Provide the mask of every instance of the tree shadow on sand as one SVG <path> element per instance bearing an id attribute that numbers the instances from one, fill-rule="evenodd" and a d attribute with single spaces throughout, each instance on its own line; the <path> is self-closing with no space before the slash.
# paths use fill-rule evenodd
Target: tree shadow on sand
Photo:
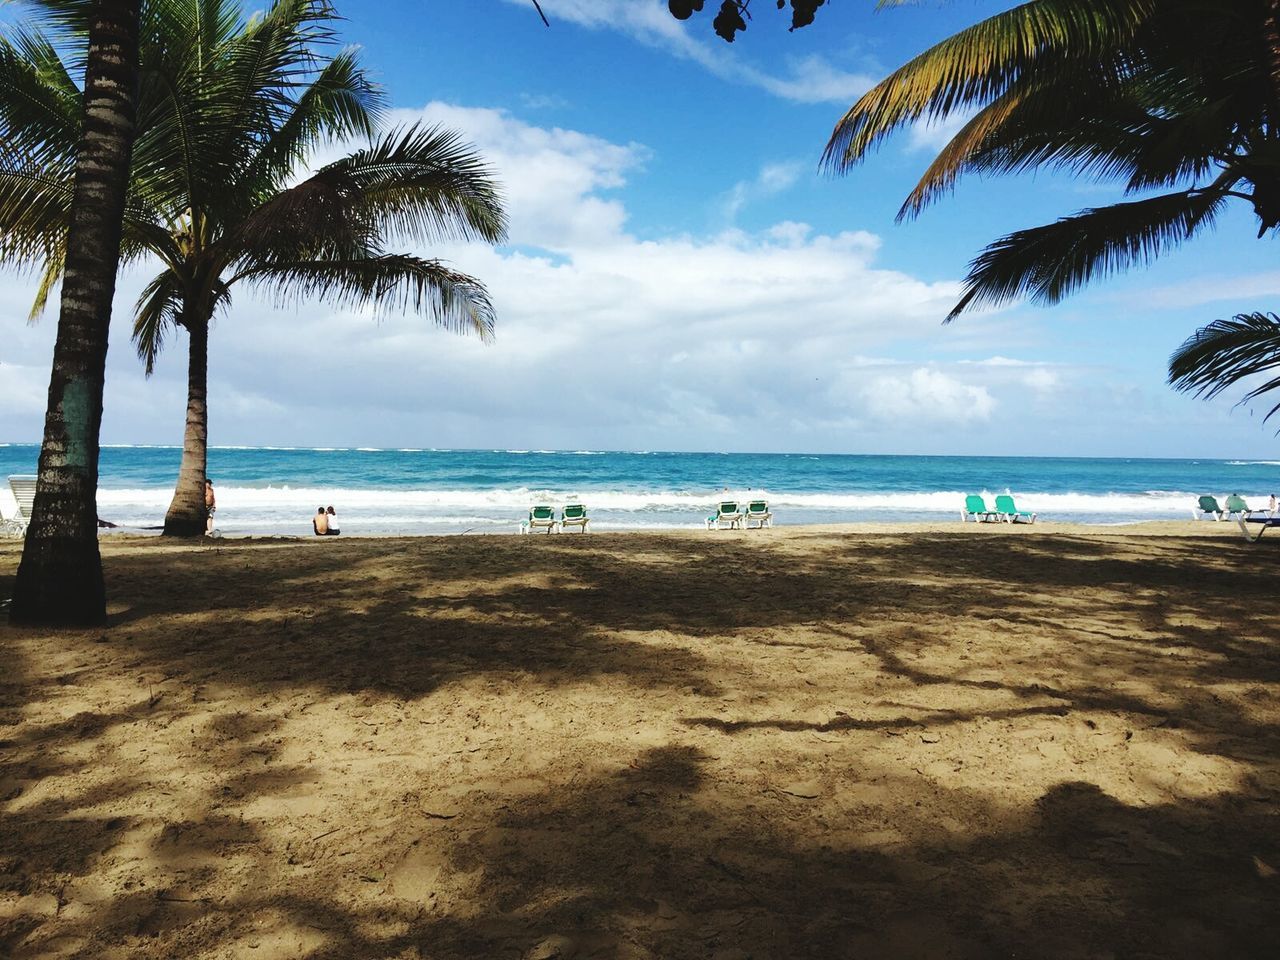
<path id="1" fill-rule="evenodd" d="M 961 831 L 930 827 L 930 812 L 903 802 L 894 832 L 853 809 L 814 831 L 812 805 L 822 801 L 773 790 L 748 791 L 697 748 L 673 745 L 647 750 L 619 769 L 602 768 L 572 786 L 471 807 L 446 822 L 404 810 L 381 828 L 394 839 L 377 856 L 355 860 L 335 889 L 258 892 L 251 883 L 219 899 L 133 892 L 91 914 L 62 923 L 63 956 L 89 958 L 113 944 L 139 956 L 160 956 L 149 945 L 181 930 L 202 931 L 202 948 L 321 958 L 465 958 L 478 956 L 617 958 L 979 958 L 1002 957 L 1270 958 L 1278 932 L 1276 884 L 1257 867 L 1277 854 L 1274 813 L 1266 804 L 1231 797 L 1212 803 L 1127 807 L 1089 783 L 1065 782 L 1045 792 L 1027 815 Z M 167 830 L 151 847 L 158 859 L 177 841 L 202 850 L 198 828 L 189 824 Z M 326 863 L 322 844 L 294 853 Z M 15 944 L 32 931 L 9 930 Z"/>
<path id="2" fill-rule="evenodd" d="M 1280 937 L 1280 770 L 1274 704 L 1280 673 L 1276 615 L 1238 598 L 1270 595 L 1270 577 L 1253 554 L 1214 540 L 1164 540 L 1136 547 L 1071 537 L 818 536 L 798 550 L 783 539 L 497 538 L 294 547 L 283 576 L 258 545 L 108 557 L 115 623 L 108 635 L 0 630 L 15 658 L 0 744 L 0 953 L 19 957 L 291 956 L 313 958 L 717 958 L 829 957 L 1270 958 Z M 1125 802 L 1090 778 L 1089 764 L 1065 765 L 1026 798 L 953 773 L 945 756 L 924 763 L 898 740 L 977 727 L 1001 744 L 1026 730 L 1055 748 L 1052 731 L 1110 718 L 1119 751 L 1126 728 L 1169 737 L 1241 774 L 1226 787 Z M 650 744 L 566 734 L 561 754 L 524 758 L 515 710 L 546 698 L 546 711 L 573 714 L 572 692 L 607 681 L 627 696 Z M 404 728 L 438 715 L 485 737 L 449 745 L 456 758 L 419 758 Z M 341 763 L 317 731 L 313 751 L 284 739 L 319 701 L 344 721 Z M 466 778 L 471 750 L 511 753 L 524 777 Z M 311 795 L 339 772 L 356 784 L 352 806 L 314 813 Z M 191 795 L 176 811 L 162 797 L 180 760 Z M 78 684 L 115 699 L 88 710 L 72 696 Z M 382 771 L 414 762 L 424 773 L 407 787 Z M 80 667 L 51 670 L 41 656 L 54 649 Z M 783 674 L 755 668 L 766 658 L 795 667 Z"/>

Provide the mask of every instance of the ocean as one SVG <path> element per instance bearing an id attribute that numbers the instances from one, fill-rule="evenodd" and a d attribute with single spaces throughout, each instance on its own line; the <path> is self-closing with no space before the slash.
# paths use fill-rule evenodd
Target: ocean
<path id="1" fill-rule="evenodd" d="M 588 507 L 592 529 L 699 528 L 717 501 L 726 496 L 768 500 L 778 525 L 889 521 L 958 521 L 965 494 L 1013 493 L 1020 508 L 1037 512 L 1043 519 L 1099 524 L 1189 518 L 1197 495 L 1239 493 L 1254 506 L 1265 506 L 1270 493 L 1280 494 L 1280 460 L 1101 459 L 515 450 L 354 449 L 212 447 L 208 469 L 218 491 L 217 527 L 226 535 L 310 534 L 310 518 L 318 506 L 335 505 L 344 535 L 512 533 L 534 503 L 584 502 Z M 162 446 L 108 446 L 101 453 L 99 515 L 130 530 L 161 525 L 176 478 L 181 449 Z M 39 447 L 28 444 L 0 444 L 0 477 L 35 472 Z M 0 493 L 7 513 L 12 506 L 6 483 Z"/>

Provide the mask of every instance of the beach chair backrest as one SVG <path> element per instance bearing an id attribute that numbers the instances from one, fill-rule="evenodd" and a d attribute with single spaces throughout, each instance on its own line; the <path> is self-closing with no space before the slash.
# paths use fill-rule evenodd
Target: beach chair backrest
<path id="1" fill-rule="evenodd" d="M 979 495 L 967 495 L 965 502 L 965 512 L 976 514 L 989 512 L 983 497 Z"/>
<path id="2" fill-rule="evenodd" d="M 1244 499 L 1238 495 L 1233 494 L 1227 497 L 1226 504 L 1226 509 L 1230 512 L 1248 512 L 1249 509 Z"/>
<path id="3" fill-rule="evenodd" d="M 1013 514 L 1018 512 L 1012 495 L 997 495 L 995 502 L 997 512 Z"/>
<path id="4" fill-rule="evenodd" d="M 586 513 L 586 509 L 584 505 L 580 504 L 567 504 L 563 507 L 562 516 L 563 520 L 579 520 L 585 517 Z"/>
<path id="5" fill-rule="evenodd" d="M 730 516 L 740 514 L 739 504 L 735 501 L 725 501 L 718 504 L 718 514 L 721 516 Z"/>
<path id="6" fill-rule="evenodd" d="M 18 475 L 8 477 L 9 485 L 16 501 L 19 517 L 29 521 L 31 516 L 37 481 L 37 477 L 33 475 Z"/>
<path id="7" fill-rule="evenodd" d="M 768 506 L 766 501 L 760 500 L 752 501 L 748 504 L 748 512 L 752 514 L 763 514 L 768 512 Z"/>
<path id="8" fill-rule="evenodd" d="M 1221 509 L 1213 496 L 1207 495 L 1203 495 L 1198 498 L 1199 508 L 1203 512 L 1220 512 Z"/>
<path id="9" fill-rule="evenodd" d="M 532 508 L 530 512 L 530 520 L 547 521 L 554 519 L 554 511 L 552 507 L 548 505 L 537 505 Z"/>

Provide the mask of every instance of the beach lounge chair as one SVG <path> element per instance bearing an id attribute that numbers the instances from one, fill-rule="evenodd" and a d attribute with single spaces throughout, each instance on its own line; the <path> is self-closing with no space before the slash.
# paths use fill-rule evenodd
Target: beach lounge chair
<path id="1" fill-rule="evenodd" d="M 717 505 L 716 512 L 705 520 L 707 529 L 741 528 L 744 519 L 744 515 L 737 501 L 722 501 Z"/>
<path id="2" fill-rule="evenodd" d="M 1226 513 L 1213 496 L 1207 495 L 1198 496 L 1197 507 L 1192 511 L 1193 519 L 1204 519 L 1206 515 L 1211 515 L 1216 520 L 1222 520 Z"/>
<path id="3" fill-rule="evenodd" d="M 561 512 L 560 527 L 562 532 L 569 526 L 578 526 L 581 532 L 586 533 L 589 520 L 585 506 L 581 504 L 566 504 Z"/>
<path id="4" fill-rule="evenodd" d="M 1268 529 L 1280 528 L 1280 517 L 1266 516 L 1264 511 L 1252 511 L 1265 515 L 1255 516 L 1245 515 L 1237 517 L 1237 522 L 1243 535 L 1250 543 L 1254 543 L 1261 539 Z M 1255 524 L 1260 525 L 1256 536 L 1250 530 L 1248 524 Z"/>
<path id="5" fill-rule="evenodd" d="M 35 493 L 37 478 L 33 475 L 15 475 L 8 478 L 10 489 L 16 502 L 16 512 L 11 518 L 0 518 L 0 531 L 8 535 L 23 536 L 30 521 Z"/>
<path id="6" fill-rule="evenodd" d="M 966 495 L 965 504 L 961 514 L 963 523 L 968 520 L 969 516 L 973 516 L 975 522 L 997 522 L 1001 519 L 1000 514 L 987 508 L 984 498 L 980 495 Z"/>
<path id="7" fill-rule="evenodd" d="M 1022 511 L 1017 508 L 1012 495 L 998 495 L 995 500 L 996 512 L 1001 520 L 1011 523 L 1023 522 L 1034 523 L 1037 515 L 1027 511 Z"/>
<path id="8" fill-rule="evenodd" d="M 538 528 L 545 528 L 548 534 L 555 532 L 558 525 L 553 507 L 549 505 L 536 505 L 530 509 L 528 520 L 522 526 L 522 533 L 531 533 Z"/>
<path id="9" fill-rule="evenodd" d="M 756 522 L 757 529 L 772 525 L 772 514 L 768 507 L 767 501 L 759 500 L 749 502 L 744 517 L 744 524 L 747 529 L 751 528 L 752 521 Z"/>
<path id="10" fill-rule="evenodd" d="M 1236 515 L 1236 519 L 1246 519 L 1253 513 L 1269 515 L 1266 510 L 1256 510 L 1249 507 L 1244 499 L 1235 493 L 1226 498 L 1225 505 L 1225 515 L 1227 519 L 1231 519 L 1233 514 Z"/>

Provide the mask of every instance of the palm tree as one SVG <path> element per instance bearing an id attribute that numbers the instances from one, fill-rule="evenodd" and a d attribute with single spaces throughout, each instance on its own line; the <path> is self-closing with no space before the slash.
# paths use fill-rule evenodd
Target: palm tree
<path id="1" fill-rule="evenodd" d="M 1252 313 L 1238 315 L 1228 320 L 1218 320 L 1198 330 L 1175 351 L 1169 361 L 1169 381 L 1177 390 L 1212 399 L 1239 382 L 1266 374 L 1269 378 L 1253 385 L 1239 402 L 1244 404 L 1280 388 L 1280 376 L 1275 373 L 1280 367 L 1280 317 L 1275 314 Z M 1280 411 L 1279 401 L 1264 416 L 1264 422 Z"/>
<path id="2" fill-rule="evenodd" d="M 947 319 L 979 304 L 996 304 L 1022 296 L 1052 304 L 1095 277 L 1147 261 L 1210 226 L 1232 198 L 1252 204 L 1262 236 L 1280 227 L 1280 0 L 1222 0 L 1210 9 L 1197 0 L 1031 0 L 953 35 L 905 64 L 864 95 L 838 123 L 824 153 L 824 165 L 844 174 L 886 136 L 906 124 L 976 111 L 933 161 L 900 210 L 899 217 L 913 216 L 966 173 L 1011 173 L 1042 166 L 1120 181 L 1130 201 L 1079 212 L 1050 224 L 1018 231 L 993 242 L 971 263 L 963 294 Z"/>
<path id="3" fill-rule="evenodd" d="M 134 101 L 140 0 L 99 0 L 91 9 L 49 1 L 50 13 L 87 32 L 83 97 L 75 95 L 75 109 L 56 115 L 60 135 L 75 142 L 73 151 L 62 155 L 68 216 L 61 257 L 64 280 L 33 514 L 14 588 L 9 617 L 14 624 L 92 626 L 106 622 L 105 590 L 97 539 L 96 500 L 100 428 L 108 332 L 119 254 L 131 148 L 134 140 Z M 4 167 L 16 159 L 38 169 L 45 154 L 42 135 L 25 136 L 13 128 L 14 110 L 0 107 L 0 141 L 5 143 Z M 73 83 L 52 94 L 70 102 Z"/>
<path id="4" fill-rule="evenodd" d="M 171 0 L 145 7 L 137 140 L 125 221 L 125 257 L 157 257 L 163 269 L 146 287 L 135 308 L 135 341 L 150 373 L 167 336 L 180 326 L 189 335 L 188 398 L 182 465 L 165 524 L 166 534 L 194 535 L 205 531 L 204 485 L 207 450 L 207 349 L 211 320 L 229 305 L 233 288 L 244 283 L 266 291 L 281 304 L 312 295 L 337 303 L 423 310 L 448 329 L 492 336 L 493 309 L 482 283 L 435 260 L 389 250 L 394 239 L 432 243 L 448 236 L 497 242 L 505 236 L 505 219 L 496 185 L 478 155 L 449 131 L 413 126 L 374 137 L 381 101 L 349 49 L 323 60 L 317 51 L 334 42 L 334 10 L 325 0 L 279 0 L 264 14 L 246 22 L 232 0 Z M 9 192 L 0 176 L 0 225 L 42 249 L 43 276 L 36 307 L 59 274 L 60 184 L 29 178 Z M 319 145 L 356 136 L 373 137 L 370 144 L 296 182 L 298 169 Z M 42 89 L 63 84 L 52 63 L 30 72 Z"/>

